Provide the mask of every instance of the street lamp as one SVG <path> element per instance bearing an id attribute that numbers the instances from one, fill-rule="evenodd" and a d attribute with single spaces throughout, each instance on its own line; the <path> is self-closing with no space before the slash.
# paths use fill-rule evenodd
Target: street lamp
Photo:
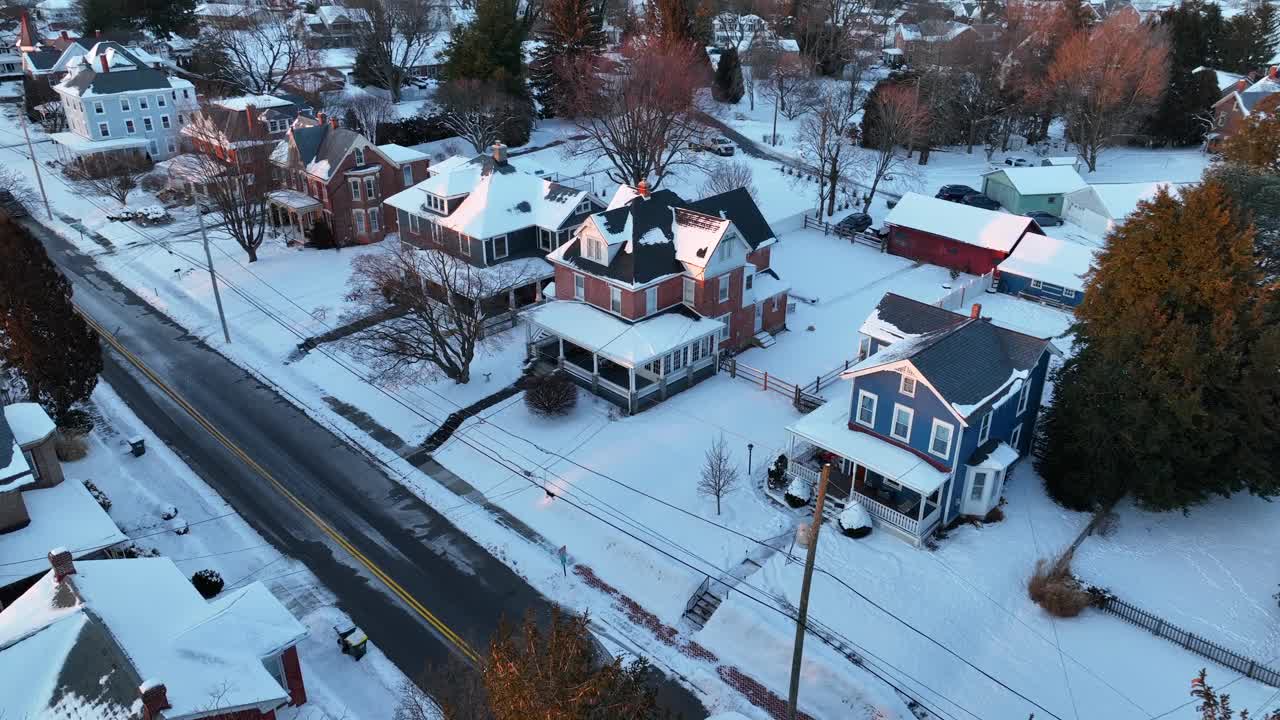
<path id="1" fill-rule="evenodd" d="M 750 475 L 752 471 L 752 459 L 753 447 L 754 447 L 752 443 L 748 443 L 747 447 L 748 449 L 748 475 Z"/>

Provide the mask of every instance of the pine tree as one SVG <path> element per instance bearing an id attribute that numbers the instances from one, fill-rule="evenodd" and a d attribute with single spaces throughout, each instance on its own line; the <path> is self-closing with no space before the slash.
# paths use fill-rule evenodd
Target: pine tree
<path id="1" fill-rule="evenodd" d="M 741 64 L 737 50 L 732 47 L 722 52 L 716 70 L 712 87 L 713 96 L 716 100 L 730 104 L 737 104 L 743 96 L 745 91 Z"/>
<path id="2" fill-rule="evenodd" d="M 511 146 L 523 145 L 528 141 L 535 113 L 525 79 L 523 53 L 525 29 L 517 14 L 518 4 L 516 0 L 476 0 L 474 17 L 471 23 L 453 32 L 445 51 L 445 76 L 447 80 L 469 79 L 495 82 L 515 101 L 525 107 L 518 120 L 504 124 L 503 142 Z"/>
<path id="3" fill-rule="evenodd" d="M 602 30 L 603 18 L 600 4 L 589 0 L 549 0 L 543 6 L 542 29 L 537 35 L 541 43 L 535 51 L 529 67 L 530 83 L 535 98 L 541 107 L 541 115 L 548 118 L 564 114 L 566 95 L 562 74 L 581 67 L 581 60 L 599 57 L 605 46 L 606 38 Z"/>
<path id="4" fill-rule="evenodd" d="M 1129 494 L 1142 506 L 1154 510 L 1185 508 L 1217 496 L 1245 490 L 1267 497 L 1280 493 L 1280 480 L 1273 472 L 1280 446 L 1280 376 L 1280 331 L 1272 288 L 1263 285 L 1253 257 L 1253 229 L 1239 226 L 1220 186 L 1209 183 L 1184 190 L 1178 199 L 1163 191 L 1110 234 L 1075 315 L 1076 354 L 1065 363 L 1055 385 L 1055 401 L 1046 414 L 1038 467 L 1053 498 L 1070 507 L 1089 510 Z"/>
<path id="5" fill-rule="evenodd" d="M 1275 282 L 1280 279 L 1280 174 L 1262 169 L 1231 162 L 1222 162 L 1213 164 L 1204 177 L 1219 183 L 1232 200 L 1238 224 L 1243 225 L 1252 224 L 1255 229 L 1255 255 L 1261 269 L 1263 282 Z"/>
<path id="6" fill-rule="evenodd" d="M 4 336 L 2 364 L 22 378 L 32 399 L 44 406 L 60 425 L 75 404 L 87 400 L 96 384 L 103 363 L 97 336 L 72 306 L 72 286 L 51 261 L 41 243 L 25 229 L 6 217 L 0 217 L 0 336 Z"/>
<path id="7" fill-rule="evenodd" d="M 706 40 L 704 33 L 700 32 L 697 12 L 690 0 L 647 0 L 645 8 L 645 31 L 648 37 L 648 41 L 656 43 L 663 49 L 689 53 L 691 60 L 699 66 L 694 70 L 706 78 L 712 77 L 710 60 L 705 50 Z"/>
<path id="8" fill-rule="evenodd" d="M 1223 30 L 1222 53 L 1220 68 L 1231 72 L 1246 73 L 1264 68 L 1274 56 L 1277 46 L 1277 32 L 1280 28 L 1280 18 L 1275 7 L 1269 2 L 1262 1 L 1256 4 L 1246 12 L 1234 16 L 1227 21 Z"/>
<path id="9" fill-rule="evenodd" d="M 1205 133 L 1209 128 L 1208 122 L 1213 104 L 1222 97 L 1213 70 L 1199 72 L 1180 72 L 1174 74 L 1159 107 L 1147 123 L 1147 132 L 1153 139 L 1176 146 L 1191 146 L 1203 142 Z"/>
<path id="10" fill-rule="evenodd" d="M 1221 156 L 1225 161 L 1274 173 L 1280 173 L 1280 115 L 1265 113 L 1253 113 L 1246 120 L 1243 126 L 1230 136 L 1222 145 Z"/>
<path id="11" fill-rule="evenodd" d="M 81 16 L 81 32 L 84 37 L 92 38 L 97 31 L 107 32 L 115 30 L 128 29 L 132 24 L 133 13 L 128 7 L 124 0 L 81 0 L 80 6 Z"/>
<path id="12" fill-rule="evenodd" d="M 1193 73 L 1198 66 L 1221 67 L 1226 27 L 1217 3 L 1207 4 L 1199 0 L 1188 0 L 1180 5 L 1165 11 L 1160 17 L 1159 26 L 1169 40 L 1170 79 L 1168 88 L 1156 112 L 1146 123 L 1146 134 L 1164 143 L 1183 146 L 1201 143 L 1206 128 L 1203 119 L 1220 96 L 1214 72 Z"/>
<path id="13" fill-rule="evenodd" d="M 151 32 L 155 37 L 162 38 L 191 28 L 195 20 L 194 12 L 197 0 L 134 0 L 131 4 L 134 23 L 137 28 Z"/>

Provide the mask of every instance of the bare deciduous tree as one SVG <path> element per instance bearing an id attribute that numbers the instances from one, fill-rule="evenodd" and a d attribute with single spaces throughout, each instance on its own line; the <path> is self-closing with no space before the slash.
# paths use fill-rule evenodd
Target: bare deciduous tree
<path id="1" fill-rule="evenodd" d="M 850 86 L 842 86 L 839 90 L 831 89 L 823 93 L 811 113 L 802 121 L 797 140 L 802 157 L 818 169 L 818 207 L 820 211 L 825 204 L 828 217 L 835 213 L 837 194 L 858 162 L 859 155 L 853 141 L 857 126 L 856 119 L 861 103 L 847 97 L 853 91 Z"/>
<path id="2" fill-rule="evenodd" d="M 216 149 L 222 147 L 222 138 L 216 136 L 213 124 L 192 123 L 192 140 L 197 147 L 192 165 L 194 179 L 202 188 L 205 202 L 218 216 L 217 230 L 228 233 L 246 253 L 250 262 L 256 262 L 258 249 L 265 239 L 269 224 L 269 193 L 273 188 L 273 174 L 268 155 L 267 135 L 262 123 L 252 123 L 245 136 L 237 138 L 239 149 L 221 153 Z"/>
<path id="3" fill-rule="evenodd" d="M 109 153 L 100 158 L 83 158 L 76 163 L 66 167 L 65 174 L 86 192 L 109 197 L 125 206 L 129 194 L 138 187 L 141 178 L 151 170 L 152 164 L 144 158 L 134 155 L 122 153 Z"/>
<path id="4" fill-rule="evenodd" d="M 380 125 L 395 119 L 395 105 L 390 99 L 374 93 L 362 93 L 352 95 L 344 99 L 341 104 L 341 111 L 351 117 L 364 136 L 374 145 L 378 144 L 377 133 Z"/>
<path id="5" fill-rule="evenodd" d="M 864 211 L 869 209 L 881 181 L 888 175 L 906 170 L 906 152 L 928 120 L 925 109 L 921 106 L 915 88 L 894 85 L 882 88 L 865 112 L 875 114 L 875 119 L 868 137 L 864 138 L 864 146 L 872 150 L 871 168 L 872 182 L 864 203 Z"/>
<path id="6" fill-rule="evenodd" d="M 441 3 L 410 0 L 350 0 L 349 7 L 363 10 L 369 15 L 369 23 L 355 23 L 355 44 L 364 54 L 370 76 L 391 93 L 391 102 L 400 102 L 402 89 L 411 69 L 422 64 L 429 50 L 444 26 L 447 11 Z"/>
<path id="7" fill-rule="evenodd" d="M 720 515 L 722 499 L 735 490 L 739 479 L 739 468 L 732 461 L 723 432 L 712 444 L 705 454 L 697 489 L 701 495 L 715 499 L 717 515 Z"/>
<path id="8" fill-rule="evenodd" d="M 744 81 L 748 96 L 751 110 L 755 110 L 755 98 L 757 90 L 760 86 L 770 81 L 782 56 L 776 40 L 755 40 L 742 55 L 742 63 L 744 70 Z"/>
<path id="9" fill-rule="evenodd" d="M 451 81 L 437 90 L 435 97 L 441 123 L 472 145 L 477 153 L 483 153 L 500 138 L 509 124 L 519 119 L 521 112 L 520 105 L 503 91 L 497 83 L 471 79 L 459 79 Z"/>
<path id="10" fill-rule="evenodd" d="M 1099 154 L 1117 139 L 1128 133 L 1153 111 L 1165 91 L 1168 73 L 1168 43 L 1159 31 L 1127 13 L 1116 13 L 1092 29 L 1079 31 L 1062 44 L 1049 68 L 1047 84 L 1052 90 L 1055 105 L 1065 121 L 1068 138 L 1079 146 L 1081 155 L 1091 171 L 1095 171 Z"/>
<path id="11" fill-rule="evenodd" d="M 808 62 L 799 55 L 789 54 L 780 56 L 773 66 L 764 89 L 765 94 L 774 104 L 772 140 L 771 144 L 777 145 L 777 118 L 780 111 L 788 120 L 793 120 L 801 115 L 806 109 L 806 101 L 813 91 L 814 85 L 812 69 Z"/>
<path id="12" fill-rule="evenodd" d="M 749 164 L 739 161 L 718 161 L 706 168 L 707 179 L 701 184 L 700 193 L 704 197 L 731 191 L 740 188 L 746 188 L 753 198 L 757 198 L 758 192 L 754 184 L 753 171 Z"/>
<path id="13" fill-rule="evenodd" d="M 356 332 L 344 342 L 354 353 L 366 361 L 389 383 L 437 372 L 462 385 L 470 381 L 470 363 L 486 339 L 486 322 L 495 314 L 485 301 L 531 281 L 518 264 L 504 264 L 481 269 L 436 249 L 420 249 L 404 243 L 379 253 L 365 255 L 353 261 L 353 273 L 346 298 L 355 306 L 354 314 L 362 317 L 386 312 L 394 307 L 400 311 L 395 317 Z"/>
<path id="14" fill-rule="evenodd" d="M 689 144 L 705 130 L 697 118 L 698 112 L 695 91 L 704 84 L 698 74 L 702 66 L 693 61 L 688 47 L 677 44 L 666 48 L 629 48 L 629 59 L 609 71 L 600 72 L 589 66 L 569 74 L 574 122 L 582 138 L 565 146 L 569 154 L 607 161 L 611 167 L 605 172 L 612 181 L 633 186 L 646 179 L 656 189 L 669 172 L 678 166 L 695 164 Z"/>
<path id="15" fill-rule="evenodd" d="M 241 27 L 214 29 L 207 37 L 208 41 L 220 54 L 222 62 L 208 69 L 215 80 L 238 92 L 246 94 L 274 94 L 294 75 L 313 65 L 314 53 L 306 47 L 302 33 L 290 24 L 287 15 L 271 12 L 256 14 Z"/>

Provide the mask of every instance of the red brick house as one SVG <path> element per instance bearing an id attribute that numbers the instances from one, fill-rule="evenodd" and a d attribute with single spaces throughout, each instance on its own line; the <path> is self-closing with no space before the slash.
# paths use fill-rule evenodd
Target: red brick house
<path id="1" fill-rule="evenodd" d="M 884 226 L 888 233 L 888 252 L 961 272 L 980 275 L 990 272 L 1001 262 L 1005 260 L 1026 234 L 1044 234 L 1036 222 L 1028 217 L 979 208 L 907 192 L 885 218 Z"/>
<path id="2" fill-rule="evenodd" d="M 1250 116 L 1260 113 L 1275 113 L 1280 104 L 1280 68 L 1271 65 L 1266 76 L 1255 82 L 1240 78 L 1212 108 L 1214 126 L 1206 137 L 1209 151 L 1216 151 L 1225 140 L 1240 130 Z"/>
<path id="3" fill-rule="evenodd" d="M 374 243 L 397 231 L 397 219 L 393 209 L 383 207 L 383 200 L 403 190 L 410 181 L 418 181 L 428 176 L 429 157 L 424 154 L 396 145 L 375 146 L 359 133 L 338 126 L 338 120 L 319 113 L 316 120 L 299 119 L 271 154 L 275 184 L 279 189 L 270 193 L 272 221 L 276 226 L 291 226 L 307 236 L 317 220 L 323 219 L 341 245 Z"/>
<path id="4" fill-rule="evenodd" d="M 296 646 L 308 631 L 259 581 L 205 601 L 182 571 L 168 558 L 75 561 L 65 549 L 49 551 L 50 570 L 13 604 L 0 611 L 0 675 L 9 687 L 23 691 L 0 693 L 0 715 L 19 718 L 54 717 L 94 718 L 98 720 L 274 720 L 278 708 L 306 703 L 307 697 Z"/>
<path id="5" fill-rule="evenodd" d="M 286 136 L 293 123 L 300 118 L 308 122 L 310 109 L 301 98 L 292 96 L 255 95 L 211 100 L 186 119 L 179 118 L 183 154 L 157 164 L 169 177 L 169 186 L 197 196 L 205 195 L 204 184 L 210 172 L 209 163 L 186 153 L 212 158 L 228 165 L 239 165 L 248 173 L 265 166 L 272 151 Z"/>
<path id="6" fill-rule="evenodd" d="M 638 189 L 623 188 L 606 211 L 591 215 L 571 240 L 546 256 L 555 268 L 554 301 L 528 314 L 531 353 L 553 361 L 594 391 L 634 413 L 715 373 L 720 352 L 740 350 L 755 339 L 771 345 L 771 335 L 785 327 L 788 288 L 769 267 L 771 248 L 777 239 L 748 192 L 742 188 L 688 203 L 669 189 L 650 193 L 643 182 Z"/>

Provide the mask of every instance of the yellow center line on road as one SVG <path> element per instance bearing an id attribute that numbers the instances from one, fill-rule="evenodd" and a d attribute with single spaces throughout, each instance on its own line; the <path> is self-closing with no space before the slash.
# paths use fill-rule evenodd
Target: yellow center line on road
<path id="1" fill-rule="evenodd" d="M 353 545 L 342 535 L 218 429 L 188 402 L 167 384 L 138 357 L 126 348 L 102 326 L 77 307 L 78 311 L 98 334 L 150 380 L 228 450 L 269 483 L 337 544 L 344 549 L 416 613 L 423 618 L 471 661 L 478 664 L 481 657 L 462 638 Z"/>

